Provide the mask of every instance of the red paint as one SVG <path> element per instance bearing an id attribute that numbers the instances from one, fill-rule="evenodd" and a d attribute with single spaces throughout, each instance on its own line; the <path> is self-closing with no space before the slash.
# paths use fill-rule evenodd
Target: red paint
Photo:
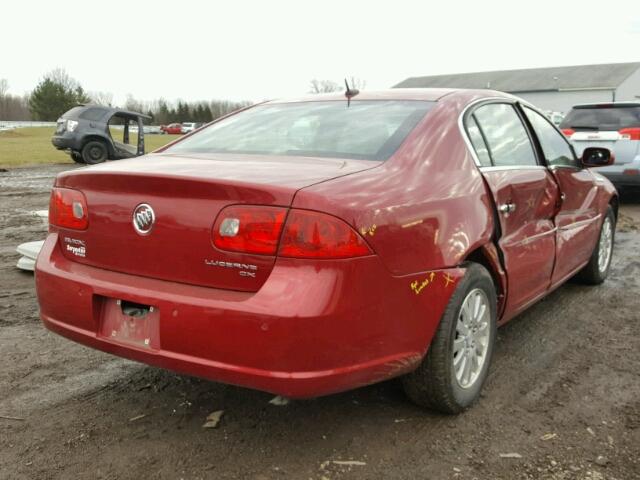
<path id="1" fill-rule="evenodd" d="M 55 186 L 81 191 L 86 198 L 89 226 L 84 232 L 53 226 L 36 264 L 37 291 L 44 325 L 66 337 L 102 350 L 180 372 L 295 397 L 315 396 L 344 390 L 406 373 L 416 367 L 426 352 L 449 298 L 464 274 L 466 259 L 482 256 L 490 267 L 499 292 L 501 324 L 554 288 L 587 261 L 597 237 L 601 217 L 615 193 L 609 182 L 585 170 L 550 170 L 543 168 L 479 172 L 459 130 L 458 117 L 471 102 L 490 96 L 510 97 L 494 91 L 400 90 L 360 94 L 351 101 L 394 98 L 438 101 L 387 162 L 317 158 L 207 154 L 182 156 L 163 151 L 143 157 L 62 173 Z M 273 235 L 265 233 L 268 250 L 216 244 L 214 223 L 224 209 L 258 205 L 286 214 L 277 243 L 284 255 L 273 253 Z M 154 313 L 136 330 L 114 307 L 116 299 L 153 306 Z M 139 235 L 132 227 L 132 212 L 139 203 L 152 204 L 157 221 L 149 235 Z M 283 248 L 300 240 L 306 249 L 334 251 L 351 244 L 347 258 L 301 258 L 303 249 Z M 496 214 L 495 205 L 516 202 L 519 208 L 507 216 Z M 344 99 L 340 94 L 304 99 Z M 303 219 L 295 217 L 302 212 L 311 212 Z"/>

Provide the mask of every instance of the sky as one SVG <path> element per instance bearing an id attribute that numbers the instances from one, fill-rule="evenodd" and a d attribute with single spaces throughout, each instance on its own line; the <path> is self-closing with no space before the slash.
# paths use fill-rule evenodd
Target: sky
<path id="1" fill-rule="evenodd" d="M 297 0 L 172 1 L 156 0 L 65 1 L 3 0 L 0 6 L 0 77 L 8 80 L 10 93 L 22 94 L 33 89 L 45 73 L 61 66 L 88 91 L 113 92 L 115 104 L 123 104 L 129 94 L 140 100 L 166 99 L 199 100 L 219 99 L 256 101 L 306 94 L 312 78 L 339 81 L 352 76 L 365 80 L 367 89 L 386 89 L 410 76 L 569 65 L 640 61 L 640 11 L 637 0 L 602 0 L 422 1 Z"/>

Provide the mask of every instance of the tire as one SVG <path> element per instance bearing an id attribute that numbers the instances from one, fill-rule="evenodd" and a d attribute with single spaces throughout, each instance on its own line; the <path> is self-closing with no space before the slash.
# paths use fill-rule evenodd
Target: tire
<path id="1" fill-rule="evenodd" d="M 496 291 L 491 275 L 482 265 L 470 263 L 466 273 L 451 297 L 426 355 L 417 369 L 402 378 L 403 386 L 408 397 L 418 405 L 450 414 L 459 413 L 471 406 L 478 398 L 483 385 L 486 379 L 494 348 L 496 333 Z M 476 337 L 463 338 L 459 329 L 469 322 L 467 314 L 463 313 L 463 307 L 470 301 L 472 306 L 478 296 L 484 304 L 486 313 L 480 320 L 480 325 L 486 325 L 475 333 Z M 484 356 L 480 363 L 469 363 L 472 369 L 475 364 L 475 370 L 465 379 L 464 372 L 459 380 L 457 372 L 464 371 L 470 356 L 479 350 L 469 345 L 472 340 L 482 344 L 481 338 L 483 329 L 486 333 L 484 340 Z M 462 325 L 458 324 L 459 317 Z"/>
<path id="2" fill-rule="evenodd" d="M 84 159 L 80 153 L 75 151 L 71 151 L 73 152 L 70 152 L 70 156 L 74 162 L 81 164 L 83 164 L 85 163 Z"/>
<path id="3" fill-rule="evenodd" d="M 104 162 L 108 157 L 108 152 L 107 147 L 103 141 L 93 140 L 86 143 L 82 150 L 82 156 L 85 162 L 92 165 Z"/>
<path id="4" fill-rule="evenodd" d="M 615 241 L 615 233 L 616 219 L 612 208 L 609 204 L 601 226 L 597 242 L 591 256 L 588 264 L 576 275 L 576 279 L 582 283 L 593 285 L 602 284 L 607 277 L 610 269 L 613 252 L 613 248 Z"/>

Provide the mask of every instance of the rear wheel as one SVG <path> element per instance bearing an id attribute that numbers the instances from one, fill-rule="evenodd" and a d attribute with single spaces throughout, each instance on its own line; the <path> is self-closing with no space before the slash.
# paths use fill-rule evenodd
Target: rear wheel
<path id="1" fill-rule="evenodd" d="M 82 156 L 84 160 L 87 164 L 96 164 L 101 163 L 107 160 L 108 155 L 108 151 L 106 145 L 102 141 L 94 140 L 89 142 L 82 148 Z"/>
<path id="2" fill-rule="evenodd" d="M 417 404 L 446 413 L 458 413 L 467 408 L 476 401 L 487 376 L 496 337 L 496 294 L 492 278 L 485 268 L 478 264 L 472 263 L 451 298 L 427 353 L 419 367 L 413 372 L 403 377 L 403 386 L 408 397 Z"/>
<path id="3" fill-rule="evenodd" d="M 79 152 L 73 151 L 70 154 L 71 157 L 73 161 L 80 164 L 84 164 L 85 162 L 82 156 Z"/>
<path id="4" fill-rule="evenodd" d="M 596 285 L 602 283 L 608 275 L 610 268 L 615 237 L 615 228 L 616 222 L 612 207 L 608 206 L 601 228 L 598 240 L 588 264 L 575 276 L 580 281 L 587 284 Z"/>

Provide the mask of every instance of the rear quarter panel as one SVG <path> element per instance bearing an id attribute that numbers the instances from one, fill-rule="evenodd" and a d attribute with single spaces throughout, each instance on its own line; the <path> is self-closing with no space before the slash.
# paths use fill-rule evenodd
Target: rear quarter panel
<path id="1" fill-rule="evenodd" d="M 491 200 L 487 193 L 483 179 L 466 147 L 457 123 L 459 115 L 467 103 L 478 96 L 471 93 L 453 93 L 441 99 L 407 138 L 395 154 L 376 168 L 305 188 L 298 192 L 293 203 L 294 207 L 326 211 L 344 219 L 361 233 L 394 276 L 459 265 L 471 251 L 490 241 L 494 226 Z"/>

